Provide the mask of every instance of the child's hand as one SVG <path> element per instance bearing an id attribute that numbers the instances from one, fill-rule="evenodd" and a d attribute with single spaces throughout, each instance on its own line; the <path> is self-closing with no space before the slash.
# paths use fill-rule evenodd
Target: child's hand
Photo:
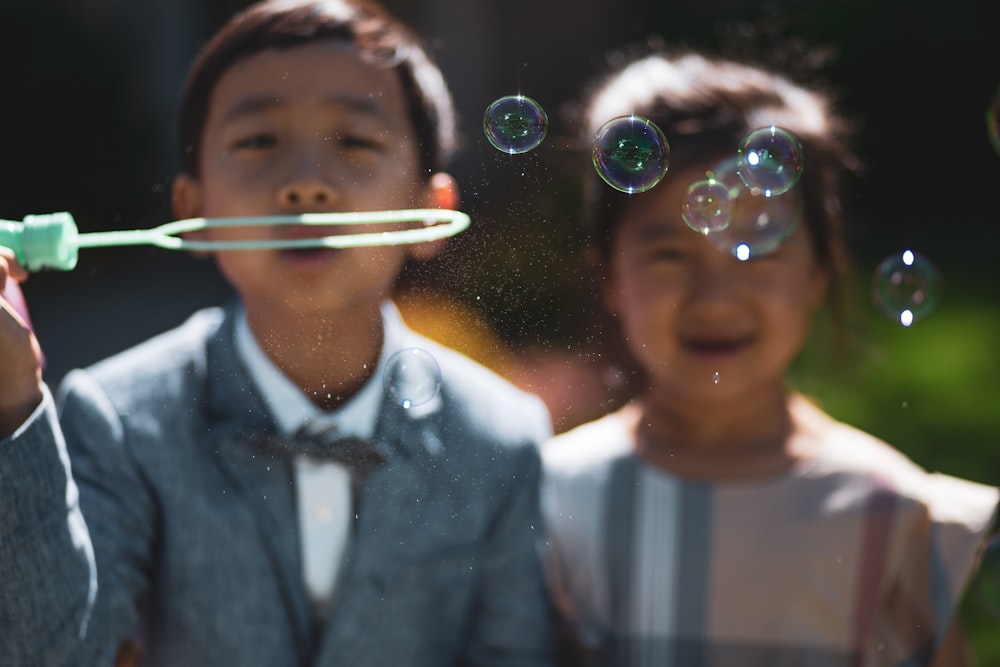
<path id="1" fill-rule="evenodd" d="M 28 322 L 26 309 L 17 281 L 27 278 L 27 272 L 18 264 L 9 250 L 0 247 L 0 438 L 7 437 L 23 423 L 42 399 L 42 355 L 39 343 Z"/>

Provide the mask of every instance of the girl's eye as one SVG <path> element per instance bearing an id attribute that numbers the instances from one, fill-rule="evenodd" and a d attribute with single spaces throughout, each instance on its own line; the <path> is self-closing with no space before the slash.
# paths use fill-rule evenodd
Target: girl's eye
<path id="1" fill-rule="evenodd" d="M 339 138 L 340 144 L 345 148 L 351 150 L 357 149 L 366 150 L 375 150 L 379 148 L 379 143 L 371 139 L 365 137 L 353 135 L 344 135 Z"/>
<path id="2" fill-rule="evenodd" d="M 262 133 L 247 136 L 235 142 L 232 147 L 232 150 L 258 150 L 272 148 L 277 144 L 277 140 L 275 136 L 271 134 Z"/>
<path id="3" fill-rule="evenodd" d="M 651 252 L 653 258 L 659 261 L 679 261 L 685 258 L 685 252 L 679 248 L 668 248 L 662 248 L 654 249 L 652 253 Z"/>

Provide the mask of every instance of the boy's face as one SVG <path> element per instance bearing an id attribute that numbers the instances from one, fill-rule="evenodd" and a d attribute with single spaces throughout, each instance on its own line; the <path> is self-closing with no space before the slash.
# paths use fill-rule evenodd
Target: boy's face
<path id="1" fill-rule="evenodd" d="M 369 64 L 349 44 L 327 39 L 283 50 L 268 50 L 239 61 L 221 77 L 211 98 L 203 134 L 199 180 L 179 176 L 174 187 L 175 214 L 178 218 L 249 216 L 440 207 L 455 207 L 454 182 L 423 178 L 419 171 L 419 155 L 398 74 Z M 251 309 L 257 305 L 326 311 L 348 305 L 350 301 L 379 302 L 390 292 L 407 254 L 432 253 L 431 245 L 344 249 L 232 251 L 217 253 L 217 263 Z M 203 230 L 200 237 L 215 240 L 315 237 L 350 231 L 347 227 L 269 226 Z"/>
<path id="2" fill-rule="evenodd" d="M 828 281 L 826 272 L 815 261 L 806 232 L 802 224 L 774 252 L 743 261 L 716 247 L 703 235 L 689 228 L 680 215 L 688 186 L 703 178 L 711 162 L 703 168 L 672 174 L 654 188 L 631 199 L 617 228 L 602 296 L 607 309 L 618 317 L 631 350 L 657 388 L 681 399 L 705 400 L 738 399 L 764 389 L 782 387 L 785 371 L 804 343 L 813 313 L 822 302 Z M 793 191 L 781 196 L 798 196 Z"/>

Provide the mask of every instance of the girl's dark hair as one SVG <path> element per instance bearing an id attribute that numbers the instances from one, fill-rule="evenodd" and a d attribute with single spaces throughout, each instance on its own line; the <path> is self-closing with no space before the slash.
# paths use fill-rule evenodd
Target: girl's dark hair
<path id="1" fill-rule="evenodd" d="M 620 62 L 588 88 L 584 103 L 574 110 L 582 142 L 590 142 L 601 125 L 613 118 L 633 114 L 650 119 L 664 132 L 671 149 L 668 177 L 712 156 L 735 155 L 739 142 L 750 130 L 775 125 L 790 131 L 803 146 L 804 169 L 798 185 L 804 204 L 804 219 L 816 258 L 831 275 L 831 303 L 835 318 L 843 324 L 846 317 L 850 263 L 842 208 L 845 180 L 859 167 L 850 147 L 852 127 L 834 111 L 832 100 L 826 93 L 798 85 L 785 77 L 764 68 L 690 51 L 672 54 L 660 50 Z M 603 262 L 608 259 L 617 223 L 630 199 L 642 194 L 625 194 L 607 186 L 592 169 L 584 186 L 584 217 L 590 246 Z"/>
<path id="2" fill-rule="evenodd" d="M 264 0 L 234 15 L 205 45 L 191 67 L 183 89 L 179 112 L 179 133 L 182 168 L 193 177 L 198 177 L 202 135 L 212 94 L 219 80 L 236 62 L 269 49 L 285 49 L 325 39 L 343 40 L 354 45 L 364 57 L 387 68 L 394 68 L 399 74 L 421 156 L 421 167 L 426 175 L 445 169 L 456 148 L 456 114 L 452 97 L 442 73 L 415 33 L 383 7 L 368 0 Z"/>

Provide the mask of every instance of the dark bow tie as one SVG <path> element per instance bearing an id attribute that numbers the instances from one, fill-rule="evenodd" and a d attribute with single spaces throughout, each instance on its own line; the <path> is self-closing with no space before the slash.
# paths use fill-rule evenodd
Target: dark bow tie
<path id="1" fill-rule="evenodd" d="M 324 425 L 309 421 L 290 436 L 264 435 L 251 435 L 247 441 L 256 448 L 275 456 L 303 456 L 316 460 L 340 463 L 351 469 L 358 481 L 363 481 L 387 460 L 376 445 L 369 441 L 355 436 L 345 435 L 338 430 L 336 426 Z"/>

